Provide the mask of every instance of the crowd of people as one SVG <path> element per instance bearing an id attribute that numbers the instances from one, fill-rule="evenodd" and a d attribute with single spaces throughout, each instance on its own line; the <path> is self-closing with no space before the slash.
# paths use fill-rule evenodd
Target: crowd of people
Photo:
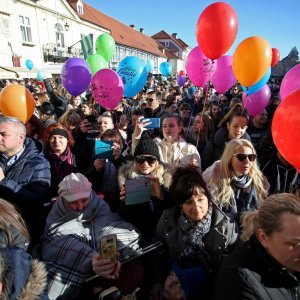
<path id="1" fill-rule="evenodd" d="M 6 80 L 1 82 L 2 89 L 11 84 L 23 84 L 34 95 L 35 112 L 25 125 L 13 116 L 0 115 L 0 299 L 123 299 L 201 299 L 298 299 L 300 291 L 300 179 L 297 171 L 278 151 L 272 139 L 271 126 L 272 118 L 278 104 L 279 86 L 271 85 L 272 95 L 269 105 L 257 116 L 250 116 L 242 104 L 242 88 L 237 84 L 225 94 L 218 94 L 211 85 L 197 89 L 188 79 L 183 87 L 178 85 L 176 78 L 150 75 L 144 89 L 133 98 L 123 98 L 114 110 L 107 110 L 95 101 L 89 90 L 77 97 L 68 94 L 59 78 L 37 82 L 29 79 L 19 83 Z M 100 240 L 108 236 L 116 237 L 116 256 L 108 258 L 102 256 Z M 144 251 L 153 245 L 157 245 L 150 251 Z"/>

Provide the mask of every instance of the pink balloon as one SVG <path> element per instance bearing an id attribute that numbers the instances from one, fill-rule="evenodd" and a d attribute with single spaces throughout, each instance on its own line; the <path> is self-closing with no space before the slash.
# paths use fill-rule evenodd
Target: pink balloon
<path id="1" fill-rule="evenodd" d="M 96 74 L 92 77 L 91 84 L 91 91 L 94 98 L 96 102 L 97 102 L 103 107 L 107 109 L 111 110 L 115 109 L 121 100 L 123 95 L 124 87 L 123 82 L 120 76 L 115 71 L 108 69 L 102 69 L 95 73 Z"/>
<path id="2" fill-rule="evenodd" d="M 187 58 L 186 67 L 186 71 L 189 78 L 194 85 L 199 87 L 204 85 L 206 82 L 210 80 L 212 75 L 215 70 L 216 64 L 211 61 L 213 60 L 211 60 L 204 55 L 198 46 L 191 50 Z"/>
<path id="3" fill-rule="evenodd" d="M 283 100 L 290 94 L 300 89 L 300 64 L 298 64 L 296 65 L 286 73 L 281 83 L 280 90 L 280 96 L 281 100 Z"/>
<path id="4" fill-rule="evenodd" d="M 242 97 L 243 103 L 245 107 L 248 111 L 250 116 L 254 116 L 262 112 L 264 108 L 268 105 L 271 95 L 271 91 L 268 85 L 266 83 L 260 90 L 253 94 L 247 96 L 245 92 L 242 93 Z"/>
<path id="5" fill-rule="evenodd" d="M 232 68 L 232 56 L 228 55 L 227 55 L 220 57 L 216 62 L 216 68 L 214 73 L 213 74 L 211 79 L 214 86 L 214 87 L 218 93 L 224 93 L 228 90 L 236 83 L 236 79 Z"/>

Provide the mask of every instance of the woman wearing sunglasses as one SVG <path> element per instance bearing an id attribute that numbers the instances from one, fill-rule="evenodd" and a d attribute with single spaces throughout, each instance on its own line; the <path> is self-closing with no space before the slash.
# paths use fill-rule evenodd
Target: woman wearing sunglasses
<path id="1" fill-rule="evenodd" d="M 120 209 L 120 213 L 126 220 L 134 225 L 146 236 L 151 236 L 165 206 L 163 187 L 164 183 L 164 175 L 165 171 L 163 166 L 160 162 L 160 156 L 158 146 L 150 139 L 140 140 L 140 141 L 136 147 L 134 153 L 134 160 L 120 167 L 118 174 L 118 179 L 120 190 L 121 202 Z M 126 192 L 125 185 L 127 180 L 136 179 L 139 178 L 147 178 L 147 179 L 151 186 L 150 190 L 151 196 L 150 202 L 131 205 L 126 205 Z"/>
<path id="2" fill-rule="evenodd" d="M 264 177 L 257 164 L 257 158 L 254 146 L 248 140 L 242 139 L 232 139 L 226 146 L 223 154 L 221 160 L 217 161 L 203 173 L 203 177 L 208 184 L 210 191 L 223 210 L 232 214 L 238 222 L 241 213 L 258 209 L 261 202 L 266 198 L 269 185 L 267 181 Z"/>
<path id="3" fill-rule="evenodd" d="M 165 167 L 167 172 L 165 179 L 170 182 L 172 173 L 175 167 L 180 166 L 192 166 L 197 167 L 201 170 L 201 161 L 199 153 L 195 146 L 187 142 L 181 135 L 183 129 L 181 120 L 180 116 L 172 114 L 166 114 L 162 119 L 162 129 L 163 139 L 158 137 L 153 140 L 157 144 L 160 154 L 161 160 Z M 145 119 L 140 118 L 136 125 L 132 138 L 132 150 L 134 153 L 135 146 L 139 141 L 143 132 L 143 131 L 147 130 L 146 126 L 150 124 L 149 119 L 145 118 Z"/>

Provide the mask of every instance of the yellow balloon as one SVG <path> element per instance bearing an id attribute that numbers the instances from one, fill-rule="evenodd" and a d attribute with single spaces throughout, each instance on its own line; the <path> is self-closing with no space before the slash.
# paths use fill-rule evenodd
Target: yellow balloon
<path id="1" fill-rule="evenodd" d="M 233 71 L 236 77 L 240 84 L 246 87 L 250 87 L 259 81 L 265 74 L 270 66 L 272 58 L 272 49 L 270 45 L 267 40 L 258 36 L 254 36 L 246 39 L 241 42 L 236 49 L 233 55 Z"/>
<path id="2" fill-rule="evenodd" d="M 35 108 L 35 104 L 33 96 L 28 89 L 21 85 L 9 85 L 2 90 L 0 94 L 0 109 L 4 116 L 9 116 L 17 118 L 24 123 L 25 123 L 29 120 L 33 113 Z"/>

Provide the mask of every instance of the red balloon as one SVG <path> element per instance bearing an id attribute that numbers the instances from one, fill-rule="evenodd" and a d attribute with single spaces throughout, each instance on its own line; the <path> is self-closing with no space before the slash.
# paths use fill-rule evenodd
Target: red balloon
<path id="1" fill-rule="evenodd" d="M 272 126 L 272 134 L 274 142 L 278 150 L 283 157 L 300 172 L 300 153 L 299 149 L 300 143 L 300 124 L 299 120 L 300 110 L 300 90 L 297 90 L 286 97 L 280 104 L 276 110 L 273 117 Z"/>
<path id="2" fill-rule="evenodd" d="M 184 70 L 181 70 L 179 73 L 180 76 L 185 76 L 185 74 Z"/>
<path id="3" fill-rule="evenodd" d="M 280 56 L 279 50 L 276 48 L 272 48 L 272 56 L 271 67 L 273 67 L 279 62 Z"/>
<path id="4" fill-rule="evenodd" d="M 229 49 L 232 45 L 236 37 L 238 29 L 238 18 L 236 13 L 234 9 L 228 4 L 224 2 L 216 2 L 206 7 L 199 17 L 196 27 L 196 35 L 199 46 L 204 54 L 209 58 L 213 60 L 218 58 L 225 54 Z"/>

